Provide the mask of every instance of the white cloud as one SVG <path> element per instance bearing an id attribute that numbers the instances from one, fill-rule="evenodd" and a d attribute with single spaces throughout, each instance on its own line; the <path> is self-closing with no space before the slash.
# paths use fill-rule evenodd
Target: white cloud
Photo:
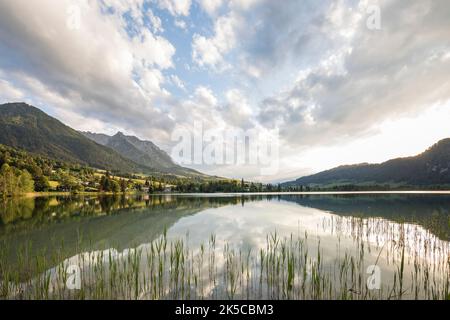
<path id="1" fill-rule="evenodd" d="M 162 74 L 159 70 L 155 69 L 152 70 L 146 69 L 140 76 L 139 84 L 148 96 L 152 96 L 156 94 L 161 94 L 162 88 L 161 90 L 161 85 L 164 81 L 164 78 Z"/>
<path id="2" fill-rule="evenodd" d="M 251 124 L 251 118 L 253 113 L 251 108 L 248 102 L 243 93 L 236 89 L 231 89 L 226 92 L 225 96 L 227 101 L 222 113 L 224 117 L 228 122 L 231 126 L 241 128 L 248 128 Z"/>
<path id="3" fill-rule="evenodd" d="M 206 11 L 209 15 L 214 16 L 220 8 L 224 3 L 226 1 L 222 0 L 197 0 L 200 5 L 204 11 Z"/>
<path id="4" fill-rule="evenodd" d="M 24 97 L 24 93 L 6 80 L 0 78 L 0 99 L 1 103 L 6 102 L 22 101 Z"/>
<path id="5" fill-rule="evenodd" d="M 200 102 L 202 106 L 203 105 L 207 107 L 212 108 L 216 106 L 217 104 L 217 99 L 209 88 L 202 86 L 200 86 L 196 89 L 195 94 L 196 100 Z"/>
<path id="6" fill-rule="evenodd" d="M 365 24 L 365 20 L 357 10 L 349 11 L 333 4 L 324 16 L 330 18 L 321 28 L 334 45 L 324 58 L 320 59 L 315 67 L 310 68 L 288 89 L 263 100 L 260 111 L 260 121 L 266 125 L 280 127 L 283 138 L 293 144 L 302 145 L 321 144 L 332 144 L 355 139 L 366 133 L 375 125 L 387 119 L 425 110 L 431 105 L 439 101 L 445 101 L 450 98 L 450 83 L 446 80 L 450 71 L 450 62 L 441 58 L 450 46 L 450 20 L 444 18 L 445 12 L 450 10 L 445 1 L 421 2 L 421 6 L 399 1 L 382 2 L 383 22 L 381 31 L 369 30 Z M 430 9 L 424 10 L 423 5 Z M 433 62 L 429 63 L 431 56 Z"/>
<path id="7" fill-rule="evenodd" d="M 142 26 L 142 19 L 145 13 L 142 9 L 142 1 L 105 1 L 107 7 L 99 2 L 67 0 L 56 1 L 44 0 L 37 2 L 19 0 L 12 2 L 0 2 L 0 69 L 12 79 L 16 89 L 27 88 L 36 101 L 41 101 L 49 108 L 74 110 L 87 118 L 91 117 L 105 122 L 118 125 L 124 128 L 139 126 L 143 126 L 143 135 L 148 133 L 162 139 L 168 135 L 167 131 L 174 122 L 158 110 L 158 101 L 168 95 L 160 86 L 164 81 L 161 70 L 173 67 L 172 58 L 175 52 L 173 45 L 163 37 L 155 35 L 145 27 L 136 28 L 130 36 L 125 29 L 131 20 L 123 18 L 123 13 L 130 12 L 135 26 Z M 71 29 L 67 27 L 67 8 L 77 5 L 81 13 L 79 29 Z M 113 14 L 106 14 L 103 9 L 111 6 L 115 9 Z M 142 82 L 147 95 L 143 95 L 136 82 Z"/>
<path id="8" fill-rule="evenodd" d="M 147 16 L 149 19 L 152 26 L 152 31 L 155 33 L 159 33 L 164 32 L 161 19 L 158 16 L 154 15 L 153 11 L 148 9 Z"/>
<path id="9" fill-rule="evenodd" d="M 241 66 L 245 73 L 249 76 L 253 78 L 260 78 L 262 75 L 262 71 L 257 66 L 250 64 L 246 61 L 243 61 L 242 66 Z"/>
<path id="10" fill-rule="evenodd" d="M 227 67 L 223 56 L 230 52 L 237 44 L 237 29 L 239 26 L 239 17 L 232 13 L 221 17 L 216 21 L 214 29 L 214 35 L 209 38 L 196 34 L 193 36 L 192 50 L 193 48 L 192 56 L 194 61 L 200 66 L 211 67 L 217 70 L 222 70 Z"/>
<path id="11" fill-rule="evenodd" d="M 172 15 L 177 16 L 181 15 L 184 16 L 188 16 L 190 11 L 191 4 L 191 0 L 157 0 L 160 8 L 168 10 Z"/>
<path id="12" fill-rule="evenodd" d="M 258 3 L 262 2 L 262 0 L 230 0 L 230 6 L 236 8 L 246 10 L 252 9 L 250 8 Z"/>
<path id="13" fill-rule="evenodd" d="M 171 43 L 164 38 L 160 36 L 156 36 L 151 33 L 148 29 L 142 31 L 140 36 L 133 38 L 133 47 L 131 51 L 134 55 L 137 64 L 141 64 L 148 67 L 155 65 L 163 69 L 173 67 L 173 63 L 172 58 L 175 53 L 175 49 Z"/>
<path id="14" fill-rule="evenodd" d="M 254 6 L 263 0 L 197 0 L 201 8 L 212 17 L 215 17 L 221 8 L 227 7 L 232 11 L 243 11 L 250 10 Z"/>
<path id="15" fill-rule="evenodd" d="M 366 26 L 366 7 L 373 1 L 285 0 L 282 5 L 272 0 L 195 0 L 211 19 L 199 22 L 197 15 L 190 15 L 192 0 L 150 0 L 153 4 L 173 15 L 172 20 L 181 36 L 173 40 L 187 36 L 181 29 L 195 28 L 191 49 L 186 49 L 185 42 L 172 43 L 166 38 L 174 35 L 164 33 L 163 22 L 153 7 L 144 4 L 144 0 L 77 0 L 0 1 L 0 99 L 32 102 L 77 127 L 117 128 L 166 143 L 175 124 L 190 126 L 195 120 L 203 120 L 206 127 L 279 128 L 283 141 L 284 177 L 290 172 L 306 172 L 319 162 L 314 154 L 304 158 L 305 166 L 297 156 L 320 145 L 332 153 L 335 146 L 358 145 L 388 121 L 411 116 L 419 117 L 433 105 L 449 99 L 450 49 L 450 6 L 447 0 L 378 0 L 381 7 L 381 30 L 369 30 Z M 79 28 L 67 28 L 69 6 L 78 6 L 81 12 Z M 185 90 L 188 97 L 182 100 L 169 93 L 176 87 Z M 344 157 L 330 157 L 329 166 L 348 159 Z M 249 177 L 245 168 L 235 174 Z M 387 133 L 377 143 L 387 139 Z M 195 88 L 192 93 L 185 88 Z"/>
<path id="16" fill-rule="evenodd" d="M 186 87 L 184 82 L 176 75 L 171 75 L 170 77 L 171 81 L 175 86 L 184 91 L 186 91 Z"/>
<path id="17" fill-rule="evenodd" d="M 185 21 L 180 19 L 176 19 L 174 23 L 176 27 L 177 27 L 183 30 L 187 30 L 187 25 Z"/>

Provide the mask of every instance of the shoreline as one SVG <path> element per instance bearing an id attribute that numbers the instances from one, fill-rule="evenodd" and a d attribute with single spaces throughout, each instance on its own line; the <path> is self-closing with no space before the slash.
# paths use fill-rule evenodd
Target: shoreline
<path id="1" fill-rule="evenodd" d="M 210 196 L 238 196 L 273 195 L 345 195 L 349 195 L 392 194 L 421 194 L 450 195 L 450 190 L 401 190 L 397 191 L 394 190 L 390 191 L 321 191 L 299 192 L 233 192 L 225 193 L 221 192 L 213 193 L 180 193 L 176 192 L 170 193 L 153 193 L 151 194 L 139 192 L 113 193 L 114 192 L 79 192 L 75 193 L 67 192 L 38 192 L 28 193 L 21 195 L 17 195 L 17 197 L 30 198 L 58 196 L 97 196 L 128 195 L 140 195 L 159 196 L 163 195 L 184 196 L 203 196 L 201 197 Z"/>
<path id="2" fill-rule="evenodd" d="M 35 192 L 23 194 L 21 195 L 17 195 L 17 197 L 32 198 L 40 197 L 59 196 L 89 196 L 108 195 L 129 195 L 140 194 L 137 192 L 117 193 L 109 192 L 75 192 L 77 193 L 69 192 L 58 192 L 54 191 L 56 192 Z"/>

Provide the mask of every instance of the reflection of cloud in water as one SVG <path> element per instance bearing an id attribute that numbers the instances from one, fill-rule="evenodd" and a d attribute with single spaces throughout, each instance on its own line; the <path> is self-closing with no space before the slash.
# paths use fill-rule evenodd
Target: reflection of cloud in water
<path id="1" fill-rule="evenodd" d="M 449 243 L 439 239 L 421 226 L 408 223 L 402 224 L 379 218 L 365 218 L 343 217 L 322 209 L 317 209 L 282 200 L 278 201 L 273 199 L 245 203 L 245 206 L 233 205 L 205 209 L 194 215 L 184 215 L 169 228 L 167 235 L 169 241 L 177 239 L 188 239 L 188 246 L 196 256 L 199 252 L 200 245 L 207 244 L 211 235 L 216 235 L 216 263 L 219 270 L 225 265 L 223 250 L 225 244 L 230 244 L 232 248 L 241 249 L 245 252 L 249 249 L 254 253 L 267 246 L 267 236 L 276 232 L 280 237 L 291 237 L 304 239 L 306 234 L 308 238 L 307 244 L 313 261 L 320 243 L 321 256 L 326 267 L 333 269 L 336 258 L 341 258 L 346 253 L 354 256 L 360 253 L 362 242 L 364 246 L 364 266 L 377 263 L 383 271 L 383 281 L 390 285 L 401 251 L 398 243 L 404 244 L 407 263 L 404 274 L 410 274 L 415 261 L 423 261 L 428 265 L 441 262 L 449 252 Z M 65 267 L 72 265 L 82 265 L 88 261 L 95 264 L 101 256 L 105 267 L 111 255 L 112 260 L 122 260 L 134 253 L 136 249 L 126 249 L 122 250 L 111 249 L 103 251 L 84 252 L 67 259 L 60 265 Z M 151 248 L 150 243 L 143 243 L 136 248 L 144 253 Z M 58 267 L 49 270 L 53 281 L 57 280 Z M 210 282 L 204 289 L 211 293 L 214 288 Z"/>
<path id="2" fill-rule="evenodd" d="M 365 254 L 366 265 L 377 263 L 386 272 L 392 273 L 394 260 L 400 258 L 391 256 L 391 261 L 386 260 L 388 252 L 400 254 L 399 240 L 405 245 L 405 257 L 410 262 L 416 257 L 421 261 L 425 261 L 432 264 L 437 261 L 442 261 L 438 257 L 449 253 L 449 242 L 441 240 L 419 225 L 398 223 L 379 218 L 371 218 L 367 219 L 347 217 L 343 217 L 320 210 L 302 206 L 295 203 L 283 201 L 246 202 L 245 207 L 237 206 L 224 207 L 215 209 L 208 209 L 196 215 L 180 219 L 168 232 L 169 238 L 178 238 L 189 234 L 189 244 L 192 248 L 196 248 L 205 243 L 210 234 L 216 235 L 217 248 L 221 248 L 227 243 L 232 243 L 235 247 L 250 248 L 254 251 L 267 247 L 267 235 L 275 232 L 282 237 L 288 237 L 292 236 L 303 238 L 308 234 L 308 242 L 311 252 L 317 251 L 319 240 L 323 259 L 333 261 L 339 253 L 346 253 L 357 254 L 359 249 L 355 238 L 360 236 L 367 247 Z"/>

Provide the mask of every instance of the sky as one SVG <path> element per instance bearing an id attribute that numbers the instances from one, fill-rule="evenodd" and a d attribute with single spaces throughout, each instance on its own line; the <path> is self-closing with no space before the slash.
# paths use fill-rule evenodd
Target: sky
<path id="1" fill-rule="evenodd" d="M 450 2 L 446 0 L 343 0 L 339 1 L 293 0 L 275 1 L 269 0 L 0 0 L 0 102 L 24 101 L 37 107 L 78 130 L 112 134 L 119 131 L 153 141 L 170 154 L 179 142 L 173 135 L 181 128 L 193 133 L 196 123 L 201 123 L 205 131 L 212 130 L 217 137 L 237 129 L 276 135 L 276 170 L 261 172 L 262 163 L 183 163 L 209 174 L 269 182 L 285 181 L 340 165 L 366 162 L 377 163 L 393 158 L 419 154 L 439 140 L 450 136 Z"/>

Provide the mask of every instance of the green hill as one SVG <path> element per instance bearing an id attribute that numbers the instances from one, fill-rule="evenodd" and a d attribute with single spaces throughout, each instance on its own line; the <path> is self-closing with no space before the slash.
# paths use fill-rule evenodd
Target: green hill
<path id="1" fill-rule="evenodd" d="M 318 173 L 313 175 L 300 178 L 294 181 L 289 182 L 282 184 L 285 186 L 321 186 L 344 185 L 354 184 L 357 185 L 384 184 L 412 186 L 450 185 L 450 139 L 443 139 L 421 154 L 413 157 L 401 158 L 395 159 L 379 164 L 362 164 L 341 166 L 336 168 Z"/>
<path id="2" fill-rule="evenodd" d="M 22 103 L 10 103 L 0 105 L 0 144 L 6 145 L 49 157 L 60 160 L 87 165 L 101 169 L 131 173 L 147 172 L 150 173 L 151 169 L 136 163 L 124 157 L 115 151 L 109 148 L 96 143 L 77 131 L 65 125 L 56 119 L 51 117 L 35 107 Z"/>

